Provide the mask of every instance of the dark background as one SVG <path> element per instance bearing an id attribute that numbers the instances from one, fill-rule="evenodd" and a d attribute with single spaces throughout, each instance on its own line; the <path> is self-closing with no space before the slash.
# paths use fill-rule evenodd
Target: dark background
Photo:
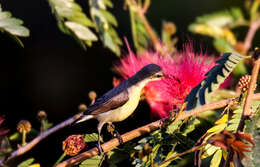
<path id="1" fill-rule="evenodd" d="M 38 129 L 40 125 L 36 118 L 37 112 L 42 109 L 46 110 L 50 122 L 56 124 L 77 113 L 77 106 L 81 103 L 89 104 L 88 93 L 91 90 L 95 90 L 99 96 L 112 88 L 112 78 L 114 75 L 111 69 L 113 62 L 119 59 L 111 52 L 103 47 L 101 42 L 94 43 L 93 47 L 87 49 L 87 51 L 82 50 L 72 38 L 61 33 L 57 27 L 55 18 L 51 13 L 47 0 L 0 0 L 3 9 L 12 12 L 13 16 L 24 20 L 24 25 L 30 29 L 30 37 L 22 39 L 25 48 L 20 47 L 10 38 L 6 34 L 0 33 L 1 54 L 0 58 L 1 80 L 0 84 L 1 90 L 1 115 L 4 114 L 6 119 L 5 124 L 14 133 L 17 124 L 22 118 L 31 121 L 33 128 Z M 242 6 L 244 0 L 157 0 L 152 0 L 151 6 L 147 14 L 148 19 L 157 32 L 160 32 L 161 26 L 163 20 L 172 21 L 176 24 L 179 38 L 178 46 L 188 37 L 210 52 L 214 52 L 210 38 L 190 34 L 187 29 L 188 25 L 198 16 L 234 6 Z M 62 153 L 61 146 L 62 141 L 68 136 L 75 133 L 96 132 L 95 126 L 97 122 L 94 120 L 78 126 L 66 128 L 52 135 L 38 145 L 32 150 L 22 157 L 22 159 L 33 156 L 43 166 L 49 166 L 53 164 Z M 132 44 L 130 25 L 128 11 L 123 10 L 123 0 L 113 0 L 115 8 L 110 11 L 117 17 L 119 25 L 117 29 L 121 38 L 126 36 Z M 141 110 L 139 105 L 139 112 L 135 113 L 132 117 L 121 123 L 117 124 L 121 133 L 133 129 L 150 121 L 148 110 Z M 79 2 L 83 7 L 87 7 L 88 0 Z M 125 45 L 122 49 L 122 53 L 128 53 Z M 147 108 L 147 106 L 143 105 L 141 107 Z"/>

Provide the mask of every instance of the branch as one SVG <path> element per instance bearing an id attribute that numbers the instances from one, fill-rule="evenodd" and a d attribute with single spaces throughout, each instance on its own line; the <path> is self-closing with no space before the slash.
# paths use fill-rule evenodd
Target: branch
<path id="1" fill-rule="evenodd" d="M 254 63 L 254 66 L 252 72 L 251 79 L 249 85 L 248 92 L 245 100 L 245 104 L 243 110 L 242 117 L 239 124 L 237 131 L 243 131 L 244 126 L 244 122 L 247 118 L 253 114 L 250 109 L 252 102 L 252 98 L 254 94 L 254 91 L 257 85 L 256 84 L 258 76 L 260 64 L 260 58 L 259 55 L 257 59 Z"/>
<path id="2" fill-rule="evenodd" d="M 161 128 L 166 118 L 164 118 L 157 121 L 153 122 L 149 124 L 136 129 L 121 135 L 123 142 L 124 143 L 125 143 L 138 137 L 151 132 L 160 128 Z M 56 166 L 57 167 L 73 166 L 74 165 L 79 163 L 96 155 L 98 155 L 98 151 L 99 152 L 97 147 L 95 147 L 91 149 L 76 156 L 64 161 Z M 101 145 L 102 148 L 104 152 L 107 152 L 111 150 L 120 145 L 120 144 L 117 138 L 115 138 Z"/>
<path id="3" fill-rule="evenodd" d="M 6 163 L 12 159 L 13 159 L 27 152 L 31 149 L 42 140 L 46 138 L 46 137 L 59 130 L 71 124 L 81 116 L 81 113 L 79 113 L 72 117 L 51 128 L 41 133 L 35 138 L 30 142 L 24 146 L 18 149 L 11 153 L 11 154 L 7 159 L 5 163 Z"/>
<path id="4" fill-rule="evenodd" d="M 245 38 L 244 44 L 244 48 L 246 54 L 250 48 L 252 44 L 252 42 L 256 32 L 260 26 L 260 18 L 256 20 L 251 23 L 250 26 L 249 30 Z"/>
<path id="5" fill-rule="evenodd" d="M 164 118 L 159 120 L 131 131 L 121 135 L 122 138 L 124 143 L 125 143 L 138 137 L 156 130 L 162 127 L 167 118 Z M 206 111 L 211 110 L 218 109 L 224 107 L 229 104 L 232 99 L 226 99 L 228 100 L 223 100 L 204 105 L 200 108 L 192 110 L 190 114 L 183 114 L 175 119 L 176 121 L 178 120 L 182 120 Z M 66 160 L 57 165 L 57 167 L 69 167 L 77 164 L 98 154 L 98 149 L 99 148 L 95 147 L 91 149 L 76 156 Z M 113 139 L 101 145 L 102 149 L 103 148 L 104 152 L 107 152 L 111 150 L 120 145 L 118 139 Z M 254 100 L 260 100 L 260 93 L 256 94 L 254 94 L 252 98 Z"/>

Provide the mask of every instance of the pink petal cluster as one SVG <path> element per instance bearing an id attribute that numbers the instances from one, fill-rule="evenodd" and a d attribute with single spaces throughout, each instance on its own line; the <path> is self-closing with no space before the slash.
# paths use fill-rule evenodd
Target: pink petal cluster
<path id="1" fill-rule="evenodd" d="M 151 118 L 160 118 L 167 117 L 170 111 L 177 108 L 178 110 L 183 105 L 185 97 L 188 95 L 192 88 L 201 82 L 205 77 L 205 73 L 209 71 L 215 64 L 215 59 L 206 55 L 202 53 L 194 53 L 193 49 L 192 44 L 187 44 L 183 46 L 183 51 L 177 53 L 173 56 L 168 55 L 164 56 L 157 52 L 149 51 L 143 52 L 136 55 L 129 49 L 129 54 L 121 59 L 115 66 L 116 71 L 121 75 L 123 79 L 127 79 L 133 75 L 139 70 L 146 65 L 152 63 L 156 64 L 162 67 L 163 71 L 167 77 L 161 81 L 157 81 L 151 82 L 146 85 L 144 89 L 144 94 L 147 101 L 151 109 Z M 118 84 L 121 80 L 114 80 L 114 85 Z"/>

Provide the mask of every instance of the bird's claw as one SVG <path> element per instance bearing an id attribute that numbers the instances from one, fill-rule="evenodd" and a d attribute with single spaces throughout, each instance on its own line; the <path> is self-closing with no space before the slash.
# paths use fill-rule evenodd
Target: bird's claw
<path id="1" fill-rule="evenodd" d="M 120 144 L 124 144 L 123 140 L 120 134 L 118 133 L 117 132 L 116 136 L 119 141 Z"/>

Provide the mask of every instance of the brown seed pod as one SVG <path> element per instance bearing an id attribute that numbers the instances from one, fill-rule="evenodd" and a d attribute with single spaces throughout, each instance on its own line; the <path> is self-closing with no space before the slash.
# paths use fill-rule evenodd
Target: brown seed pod
<path id="1" fill-rule="evenodd" d="M 45 111 L 44 110 L 40 110 L 37 114 L 37 118 L 40 120 L 47 119 L 47 115 Z"/>
<path id="2" fill-rule="evenodd" d="M 64 152 L 68 155 L 73 156 L 77 155 L 80 151 L 86 147 L 86 145 L 84 141 L 84 136 L 82 135 L 76 134 L 78 135 L 72 135 L 68 137 L 67 137 L 65 141 L 63 141 L 63 145 L 62 148 Z"/>
<path id="3" fill-rule="evenodd" d="M 96 99 L 97 95 L 95 91 L 90 91 L 88 95 L 90 100 L 92 101 Z"/>
<path id="4" fill-rule="evenodd" d="M 176 26 L 171 22 L 164 22 L 163 26 L 163 30 L 169 34 L 171 35 L 176 33 Z"/>
<path id="5" fill-rule="evenodd" d="M 29 121 L 25 120 L 21 120 L 17 125 L 17 130 L 21 133 L 26 132 L 27 133 L 31 131 L 31 123 Z"/>
<path id="6" fill-rule="evenodd" d="M 81 112 L 82 112 L 87 110 L 87 106 L 85 104 L 81 104 L 78 106 L 78 110 Z"/>

